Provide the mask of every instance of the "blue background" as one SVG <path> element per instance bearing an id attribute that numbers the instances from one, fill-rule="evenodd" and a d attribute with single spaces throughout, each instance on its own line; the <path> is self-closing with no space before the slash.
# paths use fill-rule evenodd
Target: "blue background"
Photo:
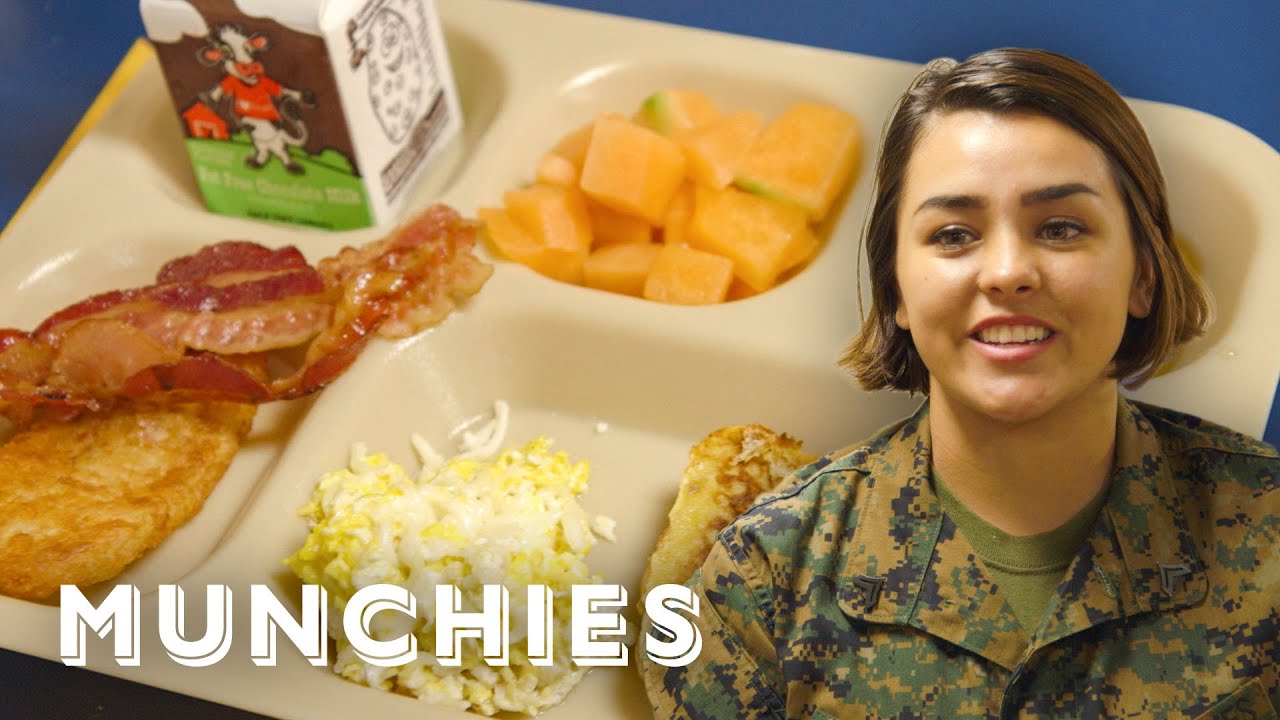
<path id="1" fill-rule="evenodd" d="M 1233 2 L 1079 0 L 1075 2 L 976 0 L 883 2 L 842 0 L 566 0 L 551 3 L 917 62 L 940 56 L 962 57 L 995 46 L 1035 46 L 1067 54 L 1089 64 L 1126 96 L 1187 106 L 1230 120 L 1280 150 L 1280 0 L 1237 0 Z M 136 37 L 143 34 L 136 3 L 119 0 L 0 0 L 0 165 L 0 222 L 7 223 Z M 94 718 L 101 720 L 144 717 L 253 718 L 252 714 L 0 650 L 0 715 L 18 717 Z M 1280 411 L 1273 408 L 1265 437 L 1275 444 L 1280 437 Z"/>

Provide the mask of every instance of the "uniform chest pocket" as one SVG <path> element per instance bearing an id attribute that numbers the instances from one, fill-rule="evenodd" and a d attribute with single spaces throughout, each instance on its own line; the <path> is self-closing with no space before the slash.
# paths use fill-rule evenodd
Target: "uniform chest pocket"
<path id="1" fill-rule="evenodd" d="M 1255 678 L 1249 681 L 1204 713 L 1196 717 L 1195 720 L 1280 720 L 1279 716 L 1259 678 Z"/>

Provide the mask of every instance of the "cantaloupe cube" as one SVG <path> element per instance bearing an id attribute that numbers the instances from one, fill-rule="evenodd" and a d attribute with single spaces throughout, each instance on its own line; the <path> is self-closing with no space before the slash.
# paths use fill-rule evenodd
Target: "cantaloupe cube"
<path id="1" fill-rule="evenodd" d="M 583 266 L 584 284 L 589 287 L 638 297 L 642 296 L 645 282 L 662 246 L 655 243 L 623 243 L 598 248 L 587 257 Z"/>
<path id="2" fill-rule="evenodd" d="M 691 129 L 679 136 L 677 140 L 686 156 L 688 176 L 697 183 L 716 188 L 724 188 L 732 182 L 742 159 L 754 143 L 764 124 L 763 115 L 753 111 L 742 111 L 733 113 Z"/>
<path id="3" fill-rule="evenodd" d="M 622 213 L 588 199 L 587 211 L 592 230 L 593 247 L 597 248 L 613 244 L 650 243 L 653 238 L 653 228 L 644 220 L 633 215 Z"/>
<path id="4" fill-rule="evenodd" d="M 692 246 L 730 258 L 733 262 L 735 274 L 756 291 L 764 291 L 773 286 L 780 274 L 813 251 L 816 241 L 808 224 L 808 216 L 798 206 L 777 202 L 730 187 L 720 190 L 697 186 L 695 190 L 695 207 L 688 237 Z"/>
<path id="5" fill-rule="evenodd" d="M 823 220 L 857 162 L 860 146 L 858 123 L 852 115 L 838 108 L 825 104 L 803 101 L 793 105 L 762 130 L 754 145 L 742 159 L 734 183 L 744 190 L 777 200 L 793 203 L 805 209 L 813 222 Z"/>
<path id="6" fill-rule="evenodd" d="M 534 268 L 545 274 L 568 282 L 581 283 L 581 266 L 591 247 L 591 230 L 586 208 L 586 201 L 578 189 L 539 183 L 504 193 L 504 207 L 513 220 L 547 250 L 544 263 Z"/>
<path id="7" fill-rule="evenodd" d="M 551 152 L 570 161 L 580 170 L 590 143 L 594 122 L 588 122 L 563 136 L 552 148 Z"/>
<path id="8" fill-rule="evenodd" d="M 653 93 L 645 99 L 636 115 L 638 122 L 647 127 L 665 135 L 672 136 L 717 119 L 722 115 L 721 109 L 705 94 L 699 91 L 686 89 L 665 89 Z"/>
<path id="9" fill-rule="evenodd" d="M 684 177 L 685 161 L 682 151 L 672 140 L 618 115 L 605 113 L 596 120 L 579 181 L 580 188 L 595 200 L 616 210 L 641 217 L 652 225 L 661 225 L 671 198 Z"/>
<path id="10" fill-rule="evenodd" d="M 735 277 L 730 285 L 726 295 L 726 302 L 730 302 L 748 298 L 759 294 L 759 292 L 749 286 L 739 278 Z"/>
<path id="11" fill-rule="evenodd" d="M 581 278 L 583 258 L 580 253 L 547 247 L 518 224 L 506 210 L 481 206 L 477 211 L 477 215 L 483 224 L 486 236 L 502 256 L 526 266 L 541 274 L 560 280 L 577 283 Z"/>
<path id="12" fill-rule="evenodd" d="M 576 188 L 579 180 L 580 168 L 568 159 L 553 152 L 547 152 L 540 159 L 535 174 L 535 181 L 548 184 Z"/>
<path id="13" fill-rule="evenodd" d="M 684 182 L 672 197 L 662 229 L 662 239 L 665 244 L 687 245 L 687 235 L 694 208 L 694 187 L 692 182 Z"/>
<path id="14" fill-rule="evenodd" d="M 680 245 L 663 244 L 651 267 L 643 289 L 643 297 L 660 302 L 691 305 L 723 302 L 733 277 L 733 262 L 726 257 Z"/>

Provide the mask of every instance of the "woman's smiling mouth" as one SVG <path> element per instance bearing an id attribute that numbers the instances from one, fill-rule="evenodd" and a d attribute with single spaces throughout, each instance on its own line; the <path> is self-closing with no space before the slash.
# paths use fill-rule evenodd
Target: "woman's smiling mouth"
<path id="1" fill-rule="evenodd" d="M 1043 321 L 1032 316 L 1006 317 L 989 317 L 974 326 L 968 336 L 982 355 L 990 360 L 1002 362 L 1019 362 L 1029 360 L 1039 355 L 1053 345 L 1058 333 Z"/>
<path id="2" fill-rule="evenodd" d="M 1032 325 L 998 325 L 988 327 L 976 332 L 973 336 L 982 343 L 996 345 L 1032 344 L 1045 341 L 1054 334 L 1047 327 Z"/>

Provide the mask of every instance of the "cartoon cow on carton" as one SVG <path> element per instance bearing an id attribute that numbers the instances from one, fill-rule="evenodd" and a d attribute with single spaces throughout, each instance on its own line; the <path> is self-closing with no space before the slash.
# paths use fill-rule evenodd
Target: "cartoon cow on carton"
<path id="1" fill-rule="evenodd" d="M 288 151 L 289 146 L 300 147 L 308 141 L 309 132 L 299 113 L 298 104 L 316 107 L 310 90 L 298 90 L 285 87 L 265 74 L 263 64 L 254 57 L 268 48 L 268 39 L 259 33 L 249 35 L 236 26 L 225 23 L 208 34 L 209 44 L 198 51 L 197 58 L 207 66 L 220 65 L 225 74 L 221 81 L 212 89 L 201 94 L 201 102 L 211 108 L 216 108 L 228 97 L 231 101 L 231 111 L 237 123 L 248 132 L 254 152 L 245 158 L 245 164 L 255 169 L 264 166 L 272 155 L 277 156 L 289 173 L 300 174 L 305 170 L 293 160 Z"/>

